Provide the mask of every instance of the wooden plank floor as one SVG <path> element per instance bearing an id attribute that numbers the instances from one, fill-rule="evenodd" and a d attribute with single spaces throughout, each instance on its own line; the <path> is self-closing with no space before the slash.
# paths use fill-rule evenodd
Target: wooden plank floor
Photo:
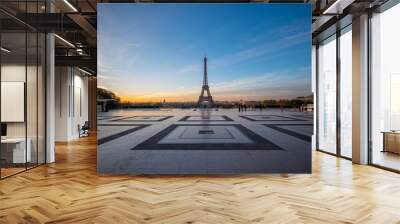
<path id="1" fill-rule="evenodd" d="M 99 176 L 96 172 L 96 140 L 92 137 L 74 143 L 57 145 L 57 163 L 40 167 L 10 178 L 0 181 L 0 223 L 172 223 L 296 223 L 400 223 L 400 175 L 368 166 L 353 165 L 348 161 L 318 152 L 313 152 L 313 175 L 263 175 L 209 176 Z"/>

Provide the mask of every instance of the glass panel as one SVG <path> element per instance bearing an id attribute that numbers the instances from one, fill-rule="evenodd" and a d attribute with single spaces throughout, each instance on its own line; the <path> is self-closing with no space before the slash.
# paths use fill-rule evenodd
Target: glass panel
<path id="1" fill-rule="evenodd" d="M 29 168 L 37 166 L 38 154 L 38 139 L 37 137 L 38 131 L 38 70 L 37 63 L 38 65 L 38 35 L 36 31 L 27 29 L 27 95 L 26 93 L 27 98 L 26 100 L 27 106 L 27 150 L 30 151 L 27 166 Z M 38 5 L 36 0 L 32 2 L 27 2 L 26 13 L 38 13 Z M 34 20 L 35 16 L 34 18 L 30 20 Z"/>
<path id="2" fill-rule="evenodd" d="M 398 21 L 400 21 L 400 4 L 399 4 L 380 14 L 374 15 L 371 20 L 372 24 L 372 49 L 371 100 L 371 119 L 372 123 L 371 127 L 372 141 L 372 163 L 393 169 L 400 170 L 400 112 L 399 108 L 400 84 L 400 65 L 399 61 L 400 43 L 400 33 L 398 27 Z"/>
<path id="3" fill-rule="evenodd" d="M 326 41 L 320 44 L 318 51 L 318 87 L 319 91 L 318 96 L 318 113 L 319 117 L 318 128 L 318 145 L 319 149 L 332 153 L 336 153 L 336 38 L 337 37 L 333 36 Z"/>
<path id="4" fill-rule="evenodd" d="M 1 122 L 2 126 L 1 149 L 1 173 L 2 177 L 8 176 L 25 170 L 26 160 L 30 158 L 29 152 L 26 151 L 26 135 L 25 102 L 26 80 L 26 34 L 21 32 L 22 33 L 1 33 L 1 46 L 3 50 L 1 50 Z"/>
<path id="5" fill-rule="evenodd" d="M 28 32 L 27 35 L 27 70 L 27 97 L 26 101 L 27 105 L 27 141 L 28 145 L 27 150 L 30 151 L 27 166 L 32 167 L 37 165 L 37 161 L 38 153 L 37 155 L 38 145 L 37 137 L 38 127 L 38 110 L 37 103 L 38 94 L 38 90 L 37 86 L 38 82 L 38 69 L 37 67 L 38 59 L 37 55 L 38 51 L 37 47 L 38 43 L 38 37 L 36 32 Z"/>
<path id="6" fill-rule="evenodd" d="M 315 45 L 313 45 L 312 48 L 312 84 L 313 98 L 313 102 L 315 102 L 316 102 L 316 91 L 317 69 L 317 49 Z M 314 107 L 315 103 L 314 104 L 312 109 L 313 111 L 313 126 L 312 145 L 312 150 L 316 150 L 316 131 L 317 129 L 315 124 L 317 124 L 316 119 L 316 110 L 314 110 Z"/>
<path id="7" fill-rule="evenodd" d="M 45 73 L 45 35 L 29 28 L 21 22 L 8 17 L 0 12 L 0 16 L 3 20 L 7 20 L 7 23 L 0 23 L 1 36 L 1 56 L 0 60 L 1 70 L 1 105 L 2 139 L 0 147 L 0 177 L 2 178 L 35 166 L 39 163 L 45 163 Z M 45 9 L 45 0 L 38 1 L 11 1 L 5 2 L 1 1 L 0 6 L 8 9 L 8 11 L 16 13 L 43 13 Z"/>
<path id="8" fill-rule="evenodd" d="M 45 50 L 45 35 L 39 32 L 38 39 L 39 37 L 38 44 L 38 164 L 42 164 L 45 163 L 45 61 L 46 57 Z"/>
<path id="9" fill-rule="evenodd" d="M 340 39 L 340 110 L 341 132 L 341 155 L 347 157 L 352 158 L 352 37 L 351 26 L 345 29 L 347 30 L 343 30 Z"/>

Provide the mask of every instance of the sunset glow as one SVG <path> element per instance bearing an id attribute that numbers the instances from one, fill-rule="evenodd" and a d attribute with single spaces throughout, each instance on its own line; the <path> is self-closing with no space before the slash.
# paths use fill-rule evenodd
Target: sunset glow
<path id="1" fill-rule="evenodd" d="M 124 101 L 135 102 L 170 102 L 194 102 L 198 100 L 202 84 L 204 55 L 208 57 L 208 78 L 211 93 L 215 101 L 261 100 L 272 99 L 290 99 L 311 94 L 311 72 L 310 68 L 311 42 L 309 16 L 305 16 L 303 6 L 295 7 L 278 6 L 274 7 L 265 7 L 248 4 L 226 4 L 222 5 L 210 4 L 177 4 L 147 5 L 116 4 L 103 7 L 99 4 L 98 85 L 115 93 Z"/>

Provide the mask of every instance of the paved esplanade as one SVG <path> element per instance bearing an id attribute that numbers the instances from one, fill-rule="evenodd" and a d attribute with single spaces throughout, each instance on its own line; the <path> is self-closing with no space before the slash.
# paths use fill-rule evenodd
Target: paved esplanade
<path id="1" fill-rule="evenodd" d="M 309 172 L 311 168 L 311 137 L 313 130 L 313 118 L 312 113 L 289 111 L 283 111 L 276 109 L 269 109 L 262 111 L 251 110 L 246 112 L 239 112 L 235 109 L 196 109 L 170 109 L 144 110 L 133 109 L 129 110 L 118 110 L 98 114 L 98 137 L 99 141 L 98 154 L 98 171 L 106 173 L 232 173 L 238 172 L 255 173 L 273 172 L 278 173 L 290 173 Z"/>

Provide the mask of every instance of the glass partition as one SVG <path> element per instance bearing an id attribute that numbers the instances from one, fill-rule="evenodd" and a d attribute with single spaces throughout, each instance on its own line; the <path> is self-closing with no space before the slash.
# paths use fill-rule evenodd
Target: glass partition
<path id="1" fill-rule="evenodd" d="M 319 89 L 318 98 L 318 149 L 324 151 L 331 153 L 336 153 L 336 83 L 336 36 L 334 35 L 319 45 L 318 50 L 318 91 Z"/>
<path id="2" fill-rule="evenodd" d="M 25 96 L 26 94 L 26 76 L 27 72 L 26 61 L 26 32 L 18 33 L 1 33 L 1 40 L 1 107 L 1 163 L 1 176 L 4 177 L 26 170 L 27 158 L 29 163 L 30 151 L 26 151 L 27 146 L 26 142 L 27 136 Z"/>
<path id="3" fill-rule="evenodd" d="M 0 45 L 1 49 L 0 66 L 1 95 L 0 100 L 1 139 L 0 150 L 0 178 L 4 178 L 36 166 L 45 163 L 45 62 L 46 55 L 45 52 L 45 35 L 26 24 L 0 12 Z M 44 1 L 20 2 L 16 4 L 13 2 L 6 3 L 2 2 L 0 6 L 7 6 L 14 9 L 19 13 L 29 12 L 30 13 L 43 12 Z M 9 26 L 12 20 L 13 25 Z"/>
<path id="4" fill-rule="evenodd" d="M 38 132 L 38 109 L 37 105 L 38 91 L 38 69 L 37 65 L 38 59 L 38 51 L 37 47 L 38 37 L 37 33 L 33 32 L 27 32 L 27 70 L 27 88 L 26 100 L 27 122 L 27 151 L 30 152 L 28 155 L 30 157 L 27 162 L 27 167 L 29 168 L 37 165 L 37 161 L 38 153 L 37 155 L 38 144 L 38 140 L 37 136 Z"/>

